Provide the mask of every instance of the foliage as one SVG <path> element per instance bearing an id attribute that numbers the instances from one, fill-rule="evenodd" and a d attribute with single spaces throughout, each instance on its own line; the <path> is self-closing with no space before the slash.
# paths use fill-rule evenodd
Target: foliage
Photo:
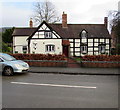
<path id="1" fill-rule="evenodd" d="M 8 43 L 12 43 L 13 41 L 12 42 L 13 37 L 12 39 L 12 35 L 14 28 L 14 27 L 10 29 L 6 29 L 5 32 L 2 33 L 2 38 L 3 42 Z"/>
<path id="2" fill-rule="evenodd" d="M 10 47 L 8 47 L 8 45 L 6 43 L 2 42 L 2 49 L 0 49 L 0 51 L 4 52 L 5 53 L 11 53 L 12 52 L 12 48 Z"/>
<path id="3" fill-rule="evenodd" d="M 114 12 L 111 12 L 113 18 L 111 23 L 112 29 L 112 31 L 116 32 L 115 33 L 116 43 L 116 47 L 115 51 L 116 49 L 115 53 L 120 55 L 120 12 L 116 11 L 112 11 Z"/>
<path id="4" fill-rule="evenodd" d="M 60 55 L 46 54 L 10 54 L 17 59 L 22 60 L 66 60 L 65 55 Z"/>
<path id="5" fill-rule="evenodd" d="M 60 21 L 60 19 L 57 15 L 57 13 L 55 9 L 55 7 L 52 3 L 47 0 L 44 2 L 36 2 L 34 6 L 34 10 L 36 14 L 35 13 L 34 19 L 36 23 L 41 23 L 42 21 L 46 21 L 48 23 L 55 23 Z"/>
<path id="6" fill-rule="evenodd" d="M 110 55 L 112 56 L 106 55 L 85 55 L 87 56 L 83 56 L 82 59 L 84 61 L 120 61 L 120 55 Z"/>
<path id="7" fill-rule="evenodd" d="M 75 58 L 76 61 L 82 61 L 82 59 L 80 58 Z"/>
<path id="8" fill-rule="evenodd" d="M 97 55 L 95 56 L 91 55 L 87 55 L 81 58 L 83 59 L 82 66 L 85 67 L 107 67 L 108 69 L 108 67 L 112 68 L 116 67 L 114 68 L 118 67 L 116 68 L 120 67 L 120 62 L 119 64 L 120 60 L 120 55 L 110 55 L 112 56 L 106 55 Z M 85 61 L 87 62 L 84 62 Z M 98 62 L 95 62 L 96 61 Z M 107 61 L 109 62 L 106 62 Z"/>

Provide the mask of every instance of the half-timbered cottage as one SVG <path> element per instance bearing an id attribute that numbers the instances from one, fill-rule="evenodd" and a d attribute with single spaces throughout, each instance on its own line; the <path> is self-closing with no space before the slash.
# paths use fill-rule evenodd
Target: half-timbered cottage
<path id="1" fill-rule="evenodd" d="M 104 18 L 104 23 L 102 24 L 67 24 L 67 14 L 63 13 L 62 18 L 62 24 L 51 24 L 47 23 L 44 21 L 37 27 L 33 27 L 33 24 L 31 19 L 30 22 L 30 27 L 28 28 L 15 28 L 14 32 L 13 33 L 13 53 L 29 53 L 52 54 L 64 54 L 67 56 L 74 56 L 93 55 L 106 54 L 110 54 L 111 42 L 111 37 L 107 29 L 107 17 Z"/>

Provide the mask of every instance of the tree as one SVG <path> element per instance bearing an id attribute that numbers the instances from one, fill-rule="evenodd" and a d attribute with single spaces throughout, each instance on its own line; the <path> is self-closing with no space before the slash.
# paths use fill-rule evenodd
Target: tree
<path id="1" fill-rule="evenodd" d="M 14 28 L 15 27 L 8 29 L 4 30 L 6 31 L 2 33 L 2 39 L 4 43 L 12 43 L 13 41 L 12 35 Z"/>
<path id="2" fill-rule="evenodd" d="M 115 51 L 116 49 L 116 54 L 120 54 L 120 12 L 116 11 L 114 11 L 111 13 L 113 18 L 111 23 L 112 29 L 113 33 L 114 31 L 114 37 L 116 38 L 116 42 L 115 40 L 116 44 L 115 49 L 116 47 Z"/>
<path id="3" fill-rule="evenodd" d="M 34 19 L 36 23 L 41 23 L 42 21 L 46 21 L 48 23 L 55 23 L 60 21 L 60 19 L 57 15 L 57 13 L 55 9 L 55 6 L 50 2 L 46 0 L 45 2 L 36 2 L 34 6 L 34 8 L 35 14 Z"/>
<path id="4" fill-rule="evenodd" d="M 2 52 L 5 53 L 12 53 L 12 48 L 7 46 L 9 45 L 3 42 L 2 43 Z M 1 51 L 1 50 L 0 49 L 0 51 Z"/>

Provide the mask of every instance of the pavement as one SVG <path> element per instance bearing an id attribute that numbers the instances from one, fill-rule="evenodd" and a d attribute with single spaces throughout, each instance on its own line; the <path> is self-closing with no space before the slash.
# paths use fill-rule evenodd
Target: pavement
<path id="1" fill-rule="evenodd" d="M 66 74 L 77 75 L 81 74 L 86 75 L 119 75 L 120 73 L 120 68 L 86 68 L 82 67 L 76 68 L 62 67 L 30 67 L 30 68 L 29 72 L 36 73 L 50 73 L 54 74 L 52 73 L 57 74 Z"/>

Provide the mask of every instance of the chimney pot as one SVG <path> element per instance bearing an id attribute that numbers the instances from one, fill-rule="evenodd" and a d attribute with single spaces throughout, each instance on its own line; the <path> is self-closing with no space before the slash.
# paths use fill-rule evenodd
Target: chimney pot
<path id="1" fill-rule="evenodd" d="M 33 22 L 31 17 L 30 19 L 30 22 L 29 23 L 31 29 L 33 26 Z"/>
<path id="2" fill-rule="evenodd" d="M 104 24 L 107 29 L 108 23 L 108 17 L 104 17 Z"/>
<path id="3" fill-rule="evenodd" d="M 63 28 L 67 28 L 67 13 L 66 15 L 63 11 L 62 18 L 62 26 Z"/>

